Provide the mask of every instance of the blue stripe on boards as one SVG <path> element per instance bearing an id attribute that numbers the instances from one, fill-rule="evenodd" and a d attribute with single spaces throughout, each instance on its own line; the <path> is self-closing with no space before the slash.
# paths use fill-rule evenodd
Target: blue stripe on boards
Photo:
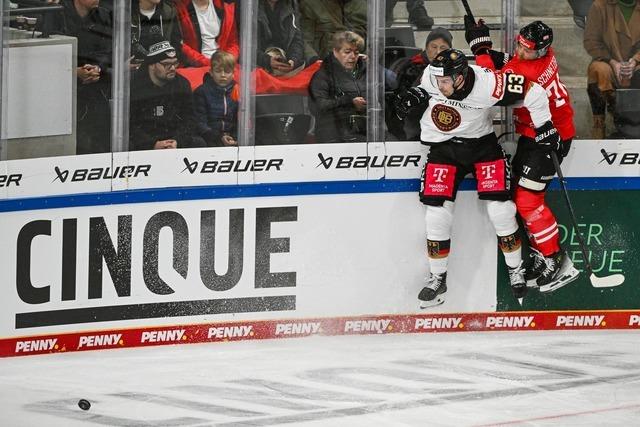
<path id="1" fill-rule="evenodd" d="M 232 185 L 162 188 L 51 196 L 0 200 L 0 212 L 7 212 L 75 207 L 98 206 L 119 204 L 162 202 L 213 199 L 267 197 L 308 195 L 410 192 L 418 191 L 419 183 L 418 179 L 380 179 L 382 180 L 336 181 Z M 567 186 L 569 190 L 640 190 L 640 177 L 591 177 L 587 178 L 567 178 Z M 459 190 L 466 191 L 475 191 L 475 180 L 465 178 Z M 555 179 L 551 186 L 551 190 L 559 190 L 559 183 Z"/>

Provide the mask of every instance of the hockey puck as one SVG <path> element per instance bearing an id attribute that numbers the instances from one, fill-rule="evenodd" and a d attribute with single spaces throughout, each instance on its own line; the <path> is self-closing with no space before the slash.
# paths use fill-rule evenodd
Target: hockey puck
<path id="1" fill-rule="evenodd" d="M 83 410 L 86 411 L 90 409 L 91 405 L 91 404 L 88 400 L 84 399 L 80 399 L 78 402 L 78 406 Z"/>

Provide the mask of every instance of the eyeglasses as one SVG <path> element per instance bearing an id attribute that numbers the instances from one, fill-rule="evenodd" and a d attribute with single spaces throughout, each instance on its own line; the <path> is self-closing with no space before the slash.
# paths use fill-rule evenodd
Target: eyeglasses
<path id="1" fill-rule="evenodd" d="M 173 68 L 177 68 L 178 66 L 178 61 L 168 63 L 160 62 L 158 63 L 163 66 L 164 70 L 168 71 L 169 70 Z"/>

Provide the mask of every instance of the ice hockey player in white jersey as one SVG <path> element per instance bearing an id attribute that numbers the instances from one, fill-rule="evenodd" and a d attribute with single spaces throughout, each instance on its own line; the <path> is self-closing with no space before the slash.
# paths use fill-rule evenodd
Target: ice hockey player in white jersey
<path id="1" fill-rule="evenodd" d="M 425 286 L 418 295 L 422 308 L 442 304 L 446 290 L 447 265 L 450 246 L 454 207 L 457 190 L 465 175 L 471 173 L 476 179 L 479 199 L 486 200 L 487 211 L 498 237 L 498 243 L 508 267 L 509 279 L 514 296 L 521 302 L 527 291 L 515 205 L 511 199 L 511 183 L 510 166 L 494 132 L 492 107 L 517 104 L 528 109 L 536 130 L 536 143 L 553 150 L 559 146 L 560 138 L 556 129 L 552 124 L 547 95 L 543 88 L 520 75 L 500 73 L 468 64 L 462 51 L 450 48 L 440 53 L 424 72 L 420 85 L 409 89 L 395 106 L 399 118 L 405 118 L 410 109 L 423 105 L 429 105 L 421 119 L 421 142 L 431 147 L 421 176 L 420 199 L 426 206 L 427 251 L 430 270 Z"/>

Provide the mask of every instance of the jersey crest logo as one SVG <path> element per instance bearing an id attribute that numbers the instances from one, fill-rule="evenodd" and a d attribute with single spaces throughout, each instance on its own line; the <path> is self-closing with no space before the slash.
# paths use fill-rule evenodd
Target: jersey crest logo
<path id="1" fill-rule="evenodd" d="M 441 104 L 436 104 L 433 108 L 431 112 L 431 117 L 433 122 L 437 128 L 441 131 L 447 132 L 452 130 L 456 128 L 460 125 L 461 121 L 461 116 L 459 112 L 455 109 L 451 107 Z"/>
<path id="2" fill-rule="evenodd" d="M 495 84 L 492 96 L 497 99 L 501 99 L 503 95 L 504 91 L 504 74 L 500 73 L 495 73 Z"/>

